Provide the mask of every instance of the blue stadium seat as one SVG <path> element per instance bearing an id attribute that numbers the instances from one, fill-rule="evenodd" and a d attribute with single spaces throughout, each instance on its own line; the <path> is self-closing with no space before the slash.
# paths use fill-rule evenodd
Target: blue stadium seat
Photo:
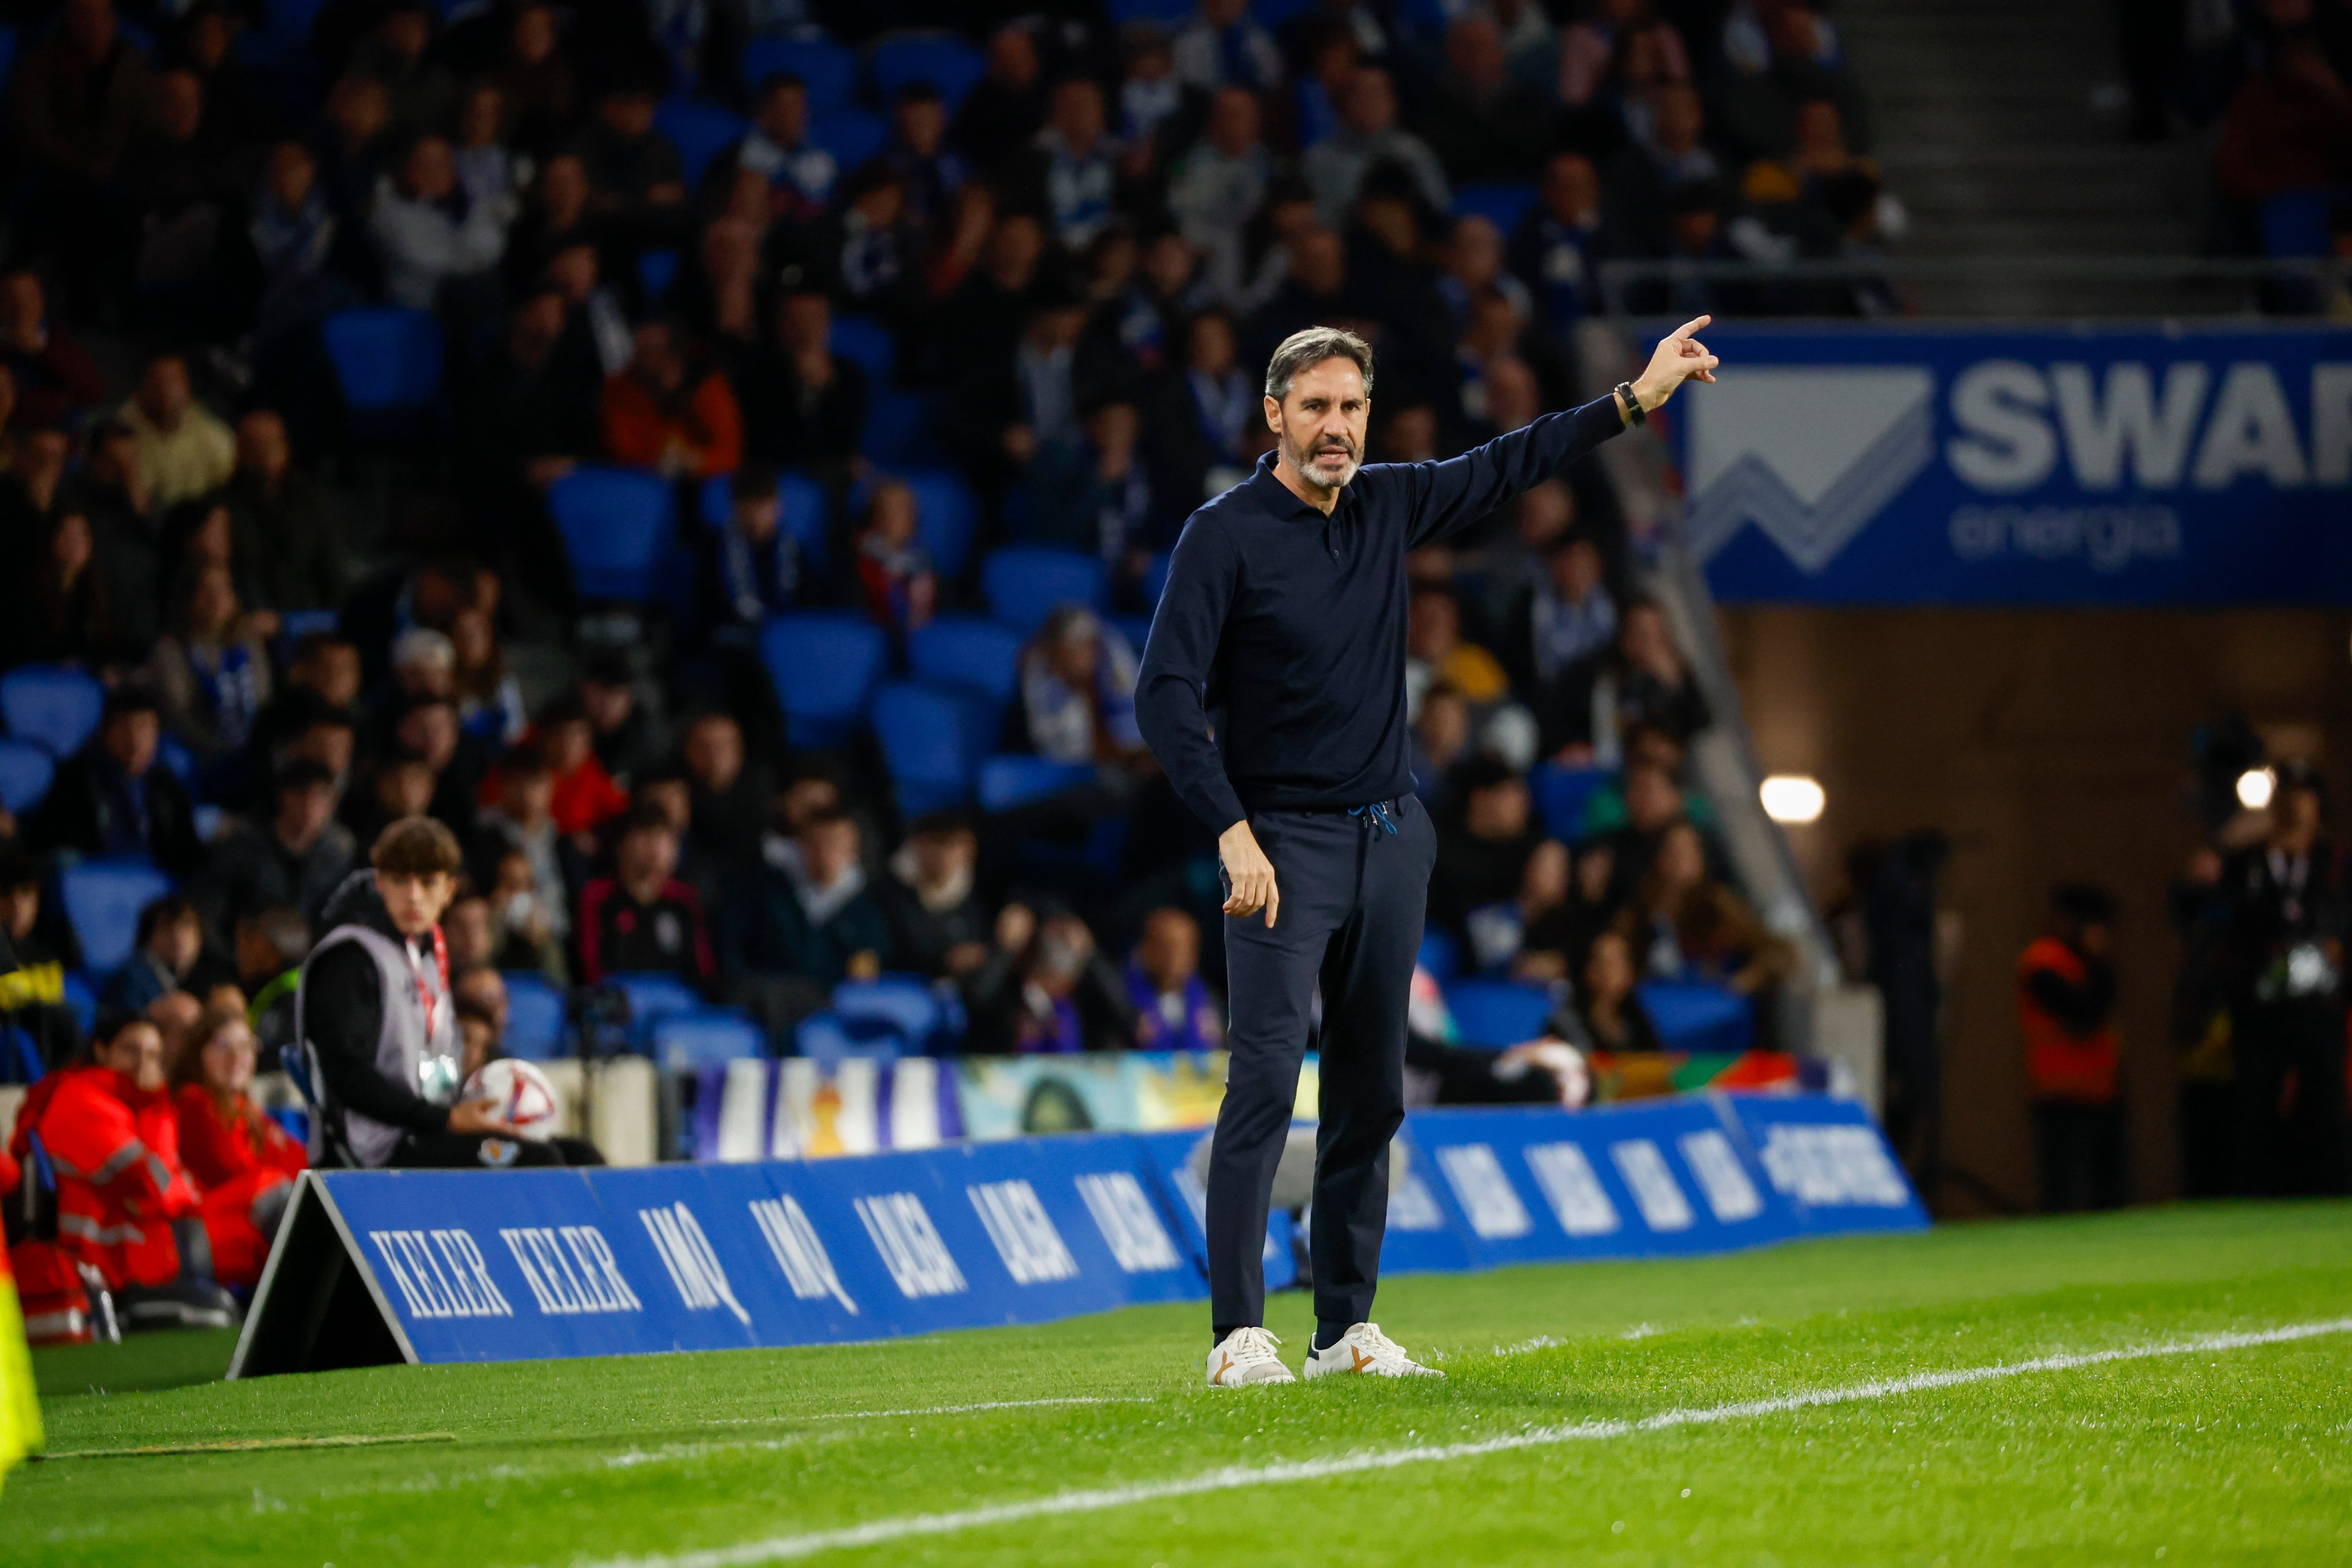
<path id="1" fill-rule="evenodd" d="M 908 658 L 911 672 L 929 682 L 970 689 L 1001 706 L 1011 701 L 1019 678 L 1018 662 L 1024 638 L 1003 624 L 978 616 L 949 614 L 939 616 L 908 637 Z"/>
<path id="2" fill-rule="evenodd" d="M 1460 955 L 1459 945 L 1454 937 L 1441 929 L 1427 926 L 1417 957 L 1418 965 L 1442 986 L 1454 980 L 1459 972 Z"/>
<path id="3" fill-rule="evenodd" d="M 104 685 L 85 671 L 62 666 L 27 665 L 0 675 L 0 716 L 11 736 L 40 745 L 59 758 L 77 751 L 100 724 L 105 696 Z"/>
<path id="4" fill-rule="evenodd" d="M 55 764 L 47 751 L 33 742 L 10 739 L 0 742 L 0 805 L 12 814 L 21 815 L 32 809 L 44 798 L 53 777 Z"/>
<path id="5" fill-rule="evenodd" d="M 782 73 L 798 77 L 805 84 L 812 119 L 855 106 L 860 66 L 855 50 L 824 39 L 803 39 L 761 36 L 747 40 L 743 55 L 744 86 L 754 95 L 766 78 Z"/>
<path id="6" fill-rule="evenodd" d="M 1529 783 L 1538 815 L 1549 836 L 1574 843 L 1585 807 L 1591 795 L 1613 776 L 1613 770 L 1603 767 L 1575 767 L 1546 762 L 1529 774 Z"/>
<path id="7" fill-rule="evenodd" d="M 908 486 L 916 498 L 919 515 L 919 533 L 936 570 L 943 576 L 960 575 L 967 560 L 977 521 L 977 502 L 969 486 L 959 473 L 950 468 L 920 467 L 898 469 L 893 476 Z"/>
<path id="8" fill-rule="evenodd" d="M 503 973 L 509 1006 L 509 1020 L 500 1045 L 507 1055 L 526 1061 L 544 1061 L 565 1056 L 566 1005 L 563 993 L 543 975 L 534 971 L 508 971 Z"/>
<path id="9" fill-rule="evenodd" d="M 886 324 L 869 318 L 845 314 L 835 319 L 830 329 L 828 345 L 832 353 L 858 363 L 867 374 L 877 390 L 894 381 L 897 347 L 895 336 Z"/>
<path id="10" fill-rule="evenodd" d="M 897 795 L 900 815 L 908 816 L 962 805 L 970 795 L 972 747 L 963 733 L 968 706 L 957 693 L 913 681 L 894 681 L 884 684 L 876 695 L 871 718 Z"/>
<path id="11" fill-rule="evenodd" d="M 85 967 L 101 975 L 121 965 L 134 951 L 138 914 L 148 904 L 173 892 L 173 880 L 143 858 L 89 859 L 64 868 L 59 875 L 60 902 L 81 947 Z"/>
<path id="12" fill-rule="evenodd" d="M 657 304 L 667 293 L 682 263 L 681 253 L 674 248 L 647 249 L 638 256 L 638 277 L 648 307 Z"/>
<path id="13" fill-rule="evenodd" d="M 641 469 L 585 464 L 559 479 L 548 491 L 548 505 L 566 545 L 579 593 L 586 597 L 642 602 L 655 590 L 654 574 L 671 529 L 671 488 L 657 476 Z"/>
<path id="14" fill-rule="evenodd" d="M 1482 216 L 1491 220 L 1507 238 L 1538 196 L 1532 183 L 1515 181 L 1493 181 L 1465 184 L 1456 190 L 1453 208 L 1455 216 Z"/>
<path id="15" fill-rule="evenodd" d="M 1445 999 L 1462 1043 L 1496 1048 L 1518 1044 L 1539 1037 L 1554 1005 L 1549 987 L 1507 981 L 1463 980 L 1445 988 Z"/>
<path id="16" fill-rule="evenodd" d="M 878 1020 L 894 1029 L 919 1049 L 928 1051 L 949 1022 L 947 1009 L 925 975 L 907 973 L 886 973 L 869 981 L 846 981 L 836 986 L 832 1000 L 833 1012 L 854 1026 L 861 1020 Z"/>
<path id="17" fill-rule="evenodd" d="M 866 1058 L 887 1063 L 911 1052 L 905 1038 L 894 1028 L 876 1019 L 849 1020 L 832 1011 L 820 1011 L 803 1019 L 794 1032 L 797 1053 L 829 1068 L 848 1058 Z"/>
<path id="18" fill-rule="evenodd" d="M 845 172 L 862 164 L 882 150 L 888 138 L 887 123 L 878 116 L 853 110 L 835 112 L 818 118 L 813 115 L 808 132 L 808 143 L 831 153 Z"/>
<path id="19" fill-rule="evenodd" d="M 842 744 L 856 732 L 863 720 L 872 690 L 887 668 L 889 646 L 880 628 L 855 611 L 824 610 L 797 612 L 771 617 L 761 632 L 761 655 L 787 721 L 788 737 L 793 745 L 818 747 Z"/>
<path id="20" fill-rule="evenodd" d="M 676 94 L 661 100 L 655 110 L 656 129 L 669 139 L 678 153 L 686 184 L 690 188 L 698 184 L 709 165 L 743 138 L 747 126 L 742 119 L 722 106 Z"/>
<path id="21" fill-rule="evenodd" d="M 419 409 L 436 398 L 441 383 L 444 346 L 440 326 L 428 312 L 390 305 L 349 308 L 330 314 L 323 323 L 324 341 L 347 406 L 358 413 L 385 413 Z"/>
<path id="22" fill-rule="evenodd" d="M 1750 1000 L 1720 985 L 1699 982 L 1653 981 L 1640 985 L 1637 994 L 1664 1047 L 1679 1051 L 1736 1053 L 1746 1051 L 1754 1041 L 1754 1011 Z"/>
<path id="23" fill-rule="evenodd" d="M 1114 27 L 1123 26 L 1131 22 L 1145 21 L 1158 23 L 1170 34 L 1179 30 L 1191 16 L 1195 7 L 1191 0 L 1109 0 L 1107 9 Z"/>
<path id="24" fill-rule="evenodd" d="M 936 456 L 936 432 L 940 416 L 939 396 L 933 393 L 903 390 L 878 384 L 870 387 L 864 427 L 860 433 L 859 454 L 871 463 L 885 467 L 895 467 Z"/>
<path id="25" fill-rule="evenodd" d="M 625 994 L 631 1006 L 631 1035 L 641 1046 L 651 1039 L 654 1024 L 663 1018 L 703 1009 L 706 1002 L 693 987 L 671 973 L 655 972 L 623 972 L 606 975 L 606 981 Z"/>
<path id="26" fill-rule="evenodd" d="M 280 627 L 271 647 L 280 664 L 290 664 L 295 647 L 304 637 L 315 634 L 333 635 L 339 628 L 339 613 L 333 609 L 287 610 L 280 614 Z"/>
<path id="27" fill-rule="evenodd" d="M 1108 625 L 1126 638 L 1131 648 L 1139 656 L 1147 642 L 1151 628 L 1152 616 L 1113 615 L 1107 617 Z"/>
<path id="28" fill-rule="evenodd" d="M 666 1069 L 681 1070 L 720 1065 L 736 1060 L 758 1058 L 764 1054 L 764 1035 L 742 1011 L 731 1008 L 702 1007 L 691 1012 L 663 1016 L 655 1023 L 652 1032 L 652 1054 L 656 1063 Z"/>
<path id="29" fill-rule="evenodd" d="M 85 1036 L 89 1033 L 95 1020 L 97 987 L 90 976 L 80 971 L 68 971 L 64 974 L 62 984 L 64 1005 L 72 1015 Z"/>
<path id="30" fill-rule="evenodd" d="M 992 552 L 982 563 L 982 584 L 984 596 L 995 616 L 1025 634 L 1034 634 L 1055 605 L 1072 601 L 1100 611 L 1105 601 L 1106 574 L 1102 561 L 1074 550 L 1041 545 L 1012 545 Z"/>
<path id="31" fill-rule="evenodd" d="M 1144 597 L 1156 606 L 1163 595 L 1172 562 L 1172 552 L 1162 552 L 1153 554 L 1150 559 L 1141 584 Z"/>
<path id="32" fill-rule="evenodd" d="M 1081 763 L 1063 763 L 1027 754 L 1003 753 L 988 758 L 982 765 L 978 778 L 978 795 L 983 809 L 993 812 L 1039 801 L 1066 790 L 1092 784 L 1096 775 L 1093 764 Z"/>
<path id="33" fill-rule="evenodd" d="M 902 86 L 914 81 L 927 81 L 939 89 L 951 112 L 985 71 L 985 58 L 980 49 L 951 37 L 918 35 L 888 38 L 873 47 L 870 64 L 877 90 L 882 102 L 888 103 Z"/>
<path id="34" fill-rule="evenodd" d="M 823 575 L 829 563 L 828 503 L 824 489 L 803 475 L 788 472 L 777 476 L 782 529 L 799 543 L 806 575 Z M 732 505 L 729 476 L 721 475 L 706 481 L 700 493 L 699 509 L 704 524 L 715 531 L 724 530 L 730 520 Z"/>
<path id="35" fill-rule="evenodd" d="M 2352 199 L 2352 189 L 2322 188 L 2287 191 L 2269 198 L 2261 205 L 2260 218 L 2266 255 L 2274 258 L 2324 257 L 2329 249 L 2328 217 L 2338 200 Z"/>
<path id="36" fill-rule="evenodd" d="M 156 760 L 193 794 L 195 788 L 198 764 L 194 753 L 184 743 L 173 735 L 165 734 L 159 738 Z"/>

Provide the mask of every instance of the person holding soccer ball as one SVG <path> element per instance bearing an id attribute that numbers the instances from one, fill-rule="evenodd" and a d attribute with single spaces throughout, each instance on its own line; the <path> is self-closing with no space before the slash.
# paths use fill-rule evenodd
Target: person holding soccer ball
<path id="1" fill-rule="evenodd" d="M 1264 415 L 1277 444 L 1251 478 L 1195 510 L 1183 529 L 1142 661 L 1136 703 L 1142 733 L 1179 795 L 1218 835 L 1224 877 L 1231 1055 L 1206 1184 L 1213 1345 L 1205 1364 L 1212 1387 L 1295 1382 L 1265 1328 L 1261 1253 L 1273 1178 L 1283 1150 L 1318 981 L 1321 992 L 1320 1108 L 1310 1235 L 1317 1324 L 1305 1374 L 1433 1375 L 1370 1321 L 1388 1200 L 1388 1144 L 1401 1123 L 1407 1005 L 1436 839 L 1409 770 L 1405 690 L 1405 553 L 1479 520 L 1647 416 L 1687 380 L 1712 382 L 1718 361 L 1693 336 L 1711 320 L 1702 315 L 1661 341 L 1642 374 L 1586 406 L 1546 416 L 1450 461 L 1361 467 L 1373 381 L 1373 351 L 1352 332 L 1318 326 L 1292 334 L 1276 349 L 1264 380 Z"/>
<path id="2" fill-rule="evenodd" d="M 460 1096 L 462 1042 L 440 919 L 455 896 L 463 857 L 454 834 L 433 818 L 411 816 L 386 826 L 372 847 L 370 869 L 353 874 L 330 900 L 320 922 L 330 928 L 305 962 L 297 991 L 295 1029 L 309 1066 L 316 1106 L 309 1156 L 313 1165 L 488 1167 L 603 1163 L 593 1144 L 572 1138 L 531 1139 L 502 1119 L 496 1103 Z"/>

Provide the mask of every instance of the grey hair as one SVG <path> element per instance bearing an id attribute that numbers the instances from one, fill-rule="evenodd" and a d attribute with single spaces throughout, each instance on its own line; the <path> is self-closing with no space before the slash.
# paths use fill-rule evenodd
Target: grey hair
<path id="1" fill-rule="evenodd" d="M 1368 397 L 1374 381 L 1374 359 L 1372 347 L 1360 336 L 1337 327 L 1311 327 L 1294 333 L 1283 341 L 1270 359 L 1264 384 L 1265 395 L 1280 402 L 1285 400 L 1297 373 L 1334 358 L 1348 358 L 1360 370 Z"/>

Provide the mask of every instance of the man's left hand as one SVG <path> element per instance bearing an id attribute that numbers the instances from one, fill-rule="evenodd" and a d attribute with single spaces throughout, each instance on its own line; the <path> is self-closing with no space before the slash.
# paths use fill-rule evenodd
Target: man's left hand
<path id="1" fill-rule="evenodd" d="M 1686 379 L 1713 384 L 1719 360 L 1692 335 L 1711 323 L 1711 315 L 1703 315 L 1684 324 L 1657 344 L 1647 368 L 1632 385 L 1644 410 L 1654 410 L 1664 405 Z"/>

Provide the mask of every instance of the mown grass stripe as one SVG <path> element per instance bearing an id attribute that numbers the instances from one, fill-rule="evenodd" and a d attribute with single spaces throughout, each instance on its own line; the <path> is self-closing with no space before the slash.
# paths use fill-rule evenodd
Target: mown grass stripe
<path id="1" fill-rule="evenodd" d="M 733 1568 L 803 1558 L 828 1552 L 1240 1489 L 1299 1482 L 1666 1430 L 1722 1423 L 2124 1362 L 2257 1347 L 2352 1332 L 2352 1317 L 2259 1330 L 2209 1334 L 2094 1352 L 2061 1353 L 2021 1361 L 1935 1372 L 1714 1405 L 1666 1411 L 1636 1420 L 1597 1421 L 1535 1429 L 1468 1442 L 1363 1451 L 1315 1459 L 1256 1466 L 1231 1466 L 1170 1480 L 1075 1491 L 961 1510 L 904 1516 L 825 1531 L 771 1537 L 730 1546 L 678 1553 L 577 1560 L 573 1568 Z"/>

